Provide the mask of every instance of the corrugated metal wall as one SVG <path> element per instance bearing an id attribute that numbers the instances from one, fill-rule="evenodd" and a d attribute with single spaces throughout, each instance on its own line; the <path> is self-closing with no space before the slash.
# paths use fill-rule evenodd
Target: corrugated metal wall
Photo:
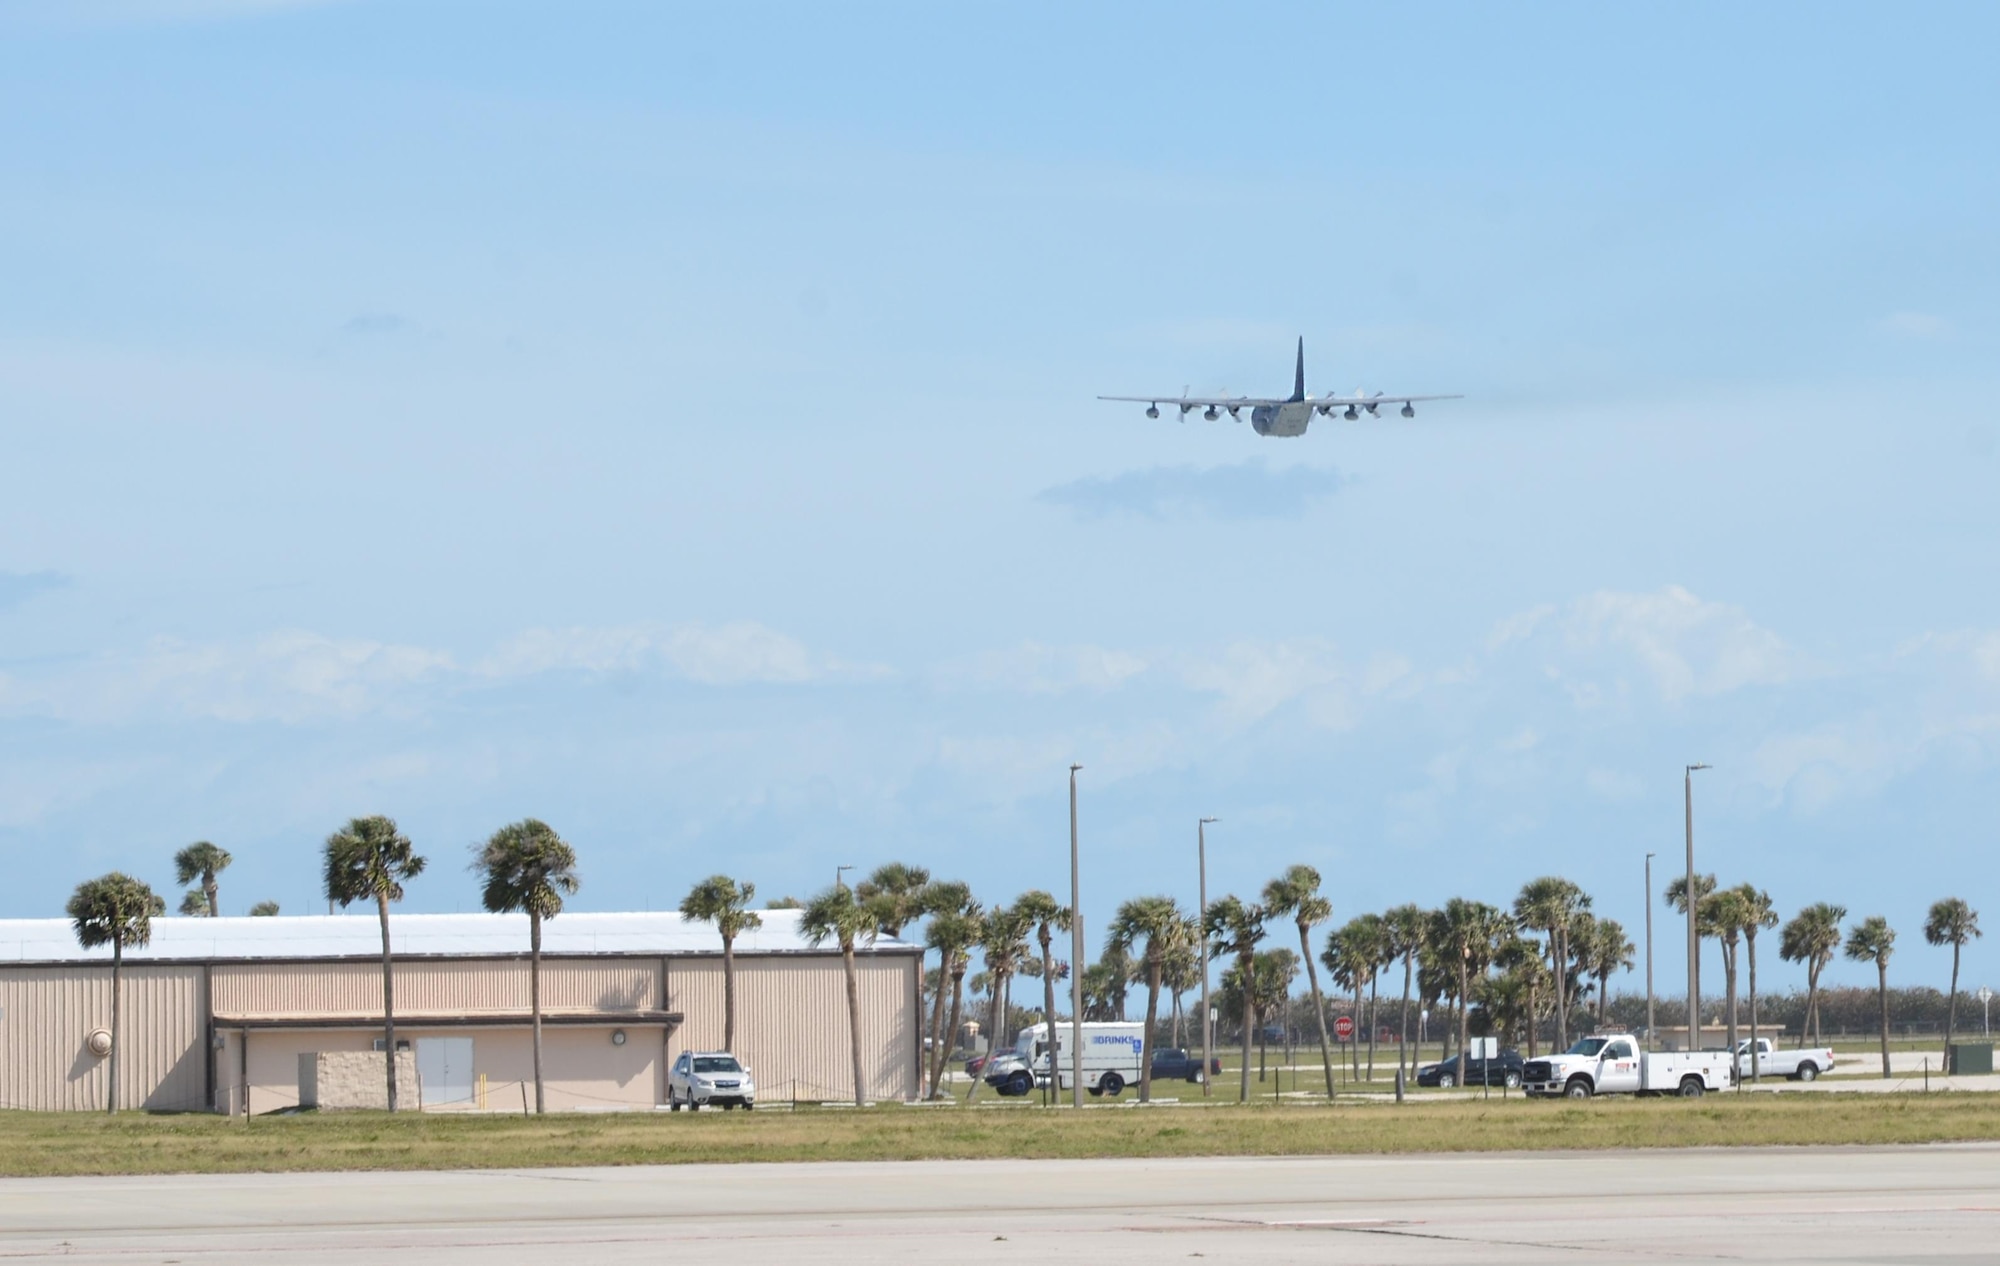
<path id="1" fill-rule="evenodd" d="M 382 1010 L 382 976 L 379 962 L 267 964 L 251 962 L 218 964 L 212 969 L 216 1014 L 229 1017 L 378 1017 Z M 394 964 L 394 985 L 399 1015 L 526 1012 L 529 1006 L 529 964 L 524 960 L 401 960 Z M 541 967 L 544 1011 L 623 1011 L 658 1007 L 661 991 L 658 959 L 544 959 Z"/>
<path id="2" fill-rule="evenodd" d="M 197 964 L 129 965 L 125 970 L 120 1104 L 159 1110 L 206 1110 L 209 1052 L 205 1027 L 209 1013 L 234 1018 L 351 1017 L 380 1015 L 380 968 L 371 962 L 270 963 L 219 963 L 208 969 L 214 1008 L 203 997 L 204 968 Z M 107 964 L 0 967 L 0 1107 L 57 1110 L 103 1109 L 106 1061 L 87 1052 L 90 1030 L 110 1024 L 110 970 Z M 845 1098 L 852 1094 L 843 974 L 837 954 L 747 956 L 738 960 L 738 1054 L 754 1069 L 764 1098 Z M 654 958 L 550 959 L 544 963 L 544 1001 L 549 1012 L 666 1009 L 686 1012 L 686 1024 L 668 1032 L 666 1056 L 720 1045 L 722 1024 L 721 959 L 667 958 Z M 898 954 L 858 957 L 866 1094 L 875 1099 L 905 1099 L 917 1095 L 916 958 Z M 527 1005 L 527 964 L 522 961 L 416 960 L 396 964 L 399 1014 L 524 1011 Z M 252 1038 L 253 1104 L 262 1111 L 296 1098 L 296 1062 L 263 1067 L 262 1058 L 291 1044 Z M 608 1100 L 644 1099 L 660 1065 L 641 1062 L 618 1072 L 616 1091 L 589 1090 Z M 241 1082 L 239 1041 L 232 1032 L 215 1056 L 219 1104 L 241 1103 L 229 1091 Z M 352 1031 L 315 1038 L 325 1049 L 368 1046 L 373 1035 Z M 635 1040 L 657 1042 L 656 1030 L 633 1030 Z M 563 1037 L 562 1043 L 609 1040 L 603 1037 Z M 586 1081 L 607 1075 L 588 1068 Z"/>
<path id="3" fill-rule="evenodd" d="M 846 1099 L 852 1096 L 848 1022 L 842 965 L 838 956 L 783 956 L 738 957 L 736 1054 L 753 1072 L 762 1099 Z M 856 956 L 866 1097 L 879 1100 L 903 1100 L 917 1097 L 916 957 L 909 955 L 863 955 Z M 667 963 L 667 1008 L 685 1013 L 685 1022 L 668 1036 L 669 1062 L 683 1050 L 716 1050 L 722 1042 L 724 994 L 721 957 L 675 957 Z"/>
<path id="4" fill-rule="evenodd" d="M 111 1015 L 111 967 L 95 965 L 0 968 L 0 1107 L 40 1110 L 101 1110 L 105 1104 L 109 1060 L 92 1055 L 86 1043 L 92 1029 L 109 1027 Z M 167 1111 L 205 1109 L 207 1065 L 201 966 L 132 964 L 123 969 L 120 1031 L 120 1105 Z"/>

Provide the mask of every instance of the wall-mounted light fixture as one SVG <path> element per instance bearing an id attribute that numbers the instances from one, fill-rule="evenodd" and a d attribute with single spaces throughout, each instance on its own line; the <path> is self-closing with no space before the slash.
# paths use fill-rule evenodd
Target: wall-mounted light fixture
<path id="1" fill-rule="evenodd" d="M 98 1057 L 108 1056 L 112 1048 L 112 1035 L 107 1029 L 99 1028 L 90 1032 L 86 1040 L 88 1048 L 92 1054 Z"/>
<path id="2" fill-rule="evenodd" d="M 614 1029 L 611 1034 L 611 1041 L 614 1046 L 621 1046 L 625 1044 L 627 1040 L 626 1032 L 622 1029 Z"/>

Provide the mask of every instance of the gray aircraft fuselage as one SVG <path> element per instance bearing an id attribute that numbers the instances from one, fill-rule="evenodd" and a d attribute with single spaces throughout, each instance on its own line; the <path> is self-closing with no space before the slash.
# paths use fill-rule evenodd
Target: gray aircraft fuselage
<path id="1" fill-rule="evenodd" d="M 1254 407 L 1251 417 L 1252 425 L 1258 435 L 1269 437 L 1296 437 L 1304 435 L 1314 412 L 1314 404 L 1308 400 Z"/>

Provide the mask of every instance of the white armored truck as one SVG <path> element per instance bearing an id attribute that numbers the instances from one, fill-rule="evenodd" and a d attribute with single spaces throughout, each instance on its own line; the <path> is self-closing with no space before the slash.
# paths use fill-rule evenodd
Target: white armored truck
<path id="1" fill-rule="evenodd" d="M 1118 1096 L 1126 1086 L 1139 1084 L 1144 1025 L 1130 1022 L 1087 1022 L 1082 1025 L 1083 1084 L 1092 1096 Z M 1046 1025 L 1040 1023 L 1021 1029 L 1015 1048 L 997 1052 L 981 1071 L 985 1081 L 1005 1095 L 1027 1095 L 1038 1085 L 1046 1085 L 1049 1074 L 1049 1045 Z M 1072 1068 L 1069 1052 L 1071 1025 L 1060 1023 L 1056 1026 L 1057 1085 L 1063 1090 L 1070 1088 Z"/>
<path id="2" fill-rule="evenodd" d="M 1731 1051 L 1643 1052 L 1632 1034 L 1617 1033 L 1584 1036 L 1563 1053 L 1527 1061 L 1522 1074 L 1523 1091 L 1532 1096 L 1560 1096 L 1583 1099 L 1602 1094 L 1671 1095 L 1696 1098 L 1710 1091 L 1722 1091 L 1734 1083 Z"/>

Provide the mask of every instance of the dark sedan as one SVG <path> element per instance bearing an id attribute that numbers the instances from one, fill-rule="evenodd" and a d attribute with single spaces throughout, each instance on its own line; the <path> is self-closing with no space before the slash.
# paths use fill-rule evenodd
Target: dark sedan
<path id="1" fill-rule="evenodd" d="M 1199 1082 L 1202 1077 L 1201 1059 L 1178 1047 L 1156 1050 L 1152 1060 L 1152 1076 L 1155 1081 L 1166 1080 L 1184 1080 L 1192 1083 Z M 1221 1068 L 1219 1059 L 1211 1059 L 1211 1074 L 1220 1074 Z"/>
<path id="2" fill-rule="evenodd" d="M 1517 1088 L 1521 1085 L 1524 1062 L 1518 1051 L 1504 1050 L 1494 1059 L 1475 1058 L 1469 1061 L 1467 1075 L 1460 1076 L 1460 1057 L 1455 1056 L 1440 1063 L 1428 1064 L 1419 1068 L 1416 1080 L 1418 1086 L 1450 1088 L 1461 1085 L 1483 1085 Z"/>

